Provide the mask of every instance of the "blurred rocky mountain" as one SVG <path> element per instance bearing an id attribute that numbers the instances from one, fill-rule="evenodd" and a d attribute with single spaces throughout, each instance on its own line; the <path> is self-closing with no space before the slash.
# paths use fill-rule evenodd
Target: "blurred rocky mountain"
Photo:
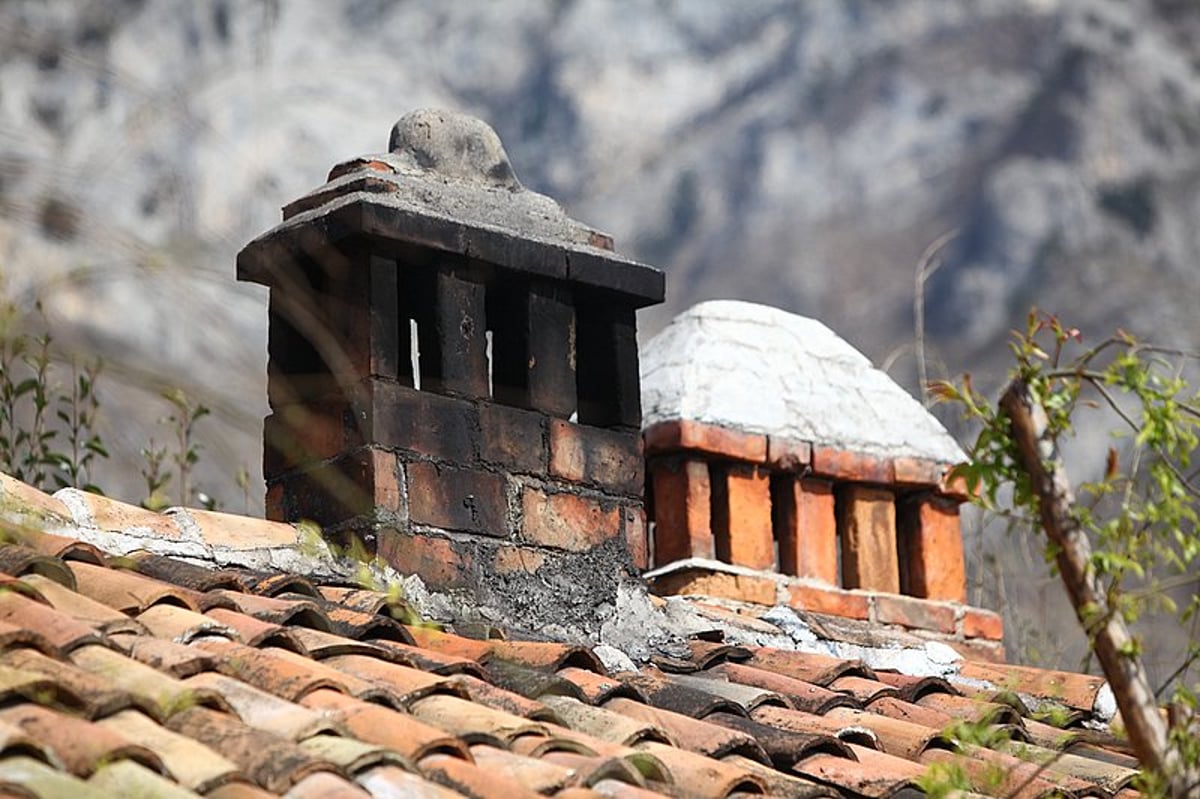
<path id="1" fill-rule="evenodd" d="M 265 291 L 233 281 L 234 255 L 243 244 L 278 221 L 278 207 L 318 184 L 337 160 L 384 149 L 391 122 L 415 106 L 448 106 L 478 114 L 498 128 L 524 184 L 558 198 L 574 216 L 614 233 L 618 249 L 667 270 L 669 303 L 642 316 L 645 335 L 697 300 L 724 297 L 762 301 L 821 319 L 914 389 L 913 272 L 932 241 L 953 234 L 927 286 L 928 353 L 935 370 L 1000 370 L 1007 330 L 1035 302 L 1099 337 L 1119 324 L 1160 341 L 1195 344 L 1200 328 L 1193 310 L 1200 282 L 1200 6 L 1189 0 L 821 0 L 627 0 L 517 0 L 449 3 L 433 0 L 5 0 L 0 3 L 0 268 L 13 297 L 41 297 L 61 339 L 104 352 L 111 366 L 106 436 L 134 483 L 113 490 L 135 497 L 139 450 L 165 409 L 153 399 L 161 385 L 181 385 L 217 411 L 204 436 L 203 481 L 233 511 L 246 505 L 231 478 L 241 463 L 252 469 L 248 510 L 261 509 L 256 470 L 265 402 Z"/>

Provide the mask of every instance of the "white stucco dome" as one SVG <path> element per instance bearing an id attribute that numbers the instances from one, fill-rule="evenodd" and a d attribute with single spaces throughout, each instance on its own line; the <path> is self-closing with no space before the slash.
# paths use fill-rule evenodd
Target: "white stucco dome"
<path id="1" fill-rule="evenodd" d="M 644 427 L 668 420 L 691 420 L 750 432 L 793 438 L 840 449 L 885 457 L 913 457 L 954 464 L 967 458 L 942 425 L 923 406 L 857 350 L 818 321 L 759 304 L 739 301 L 711 301 L 698 304 L 681 314 L 641 349 L 641 384 Z"/>

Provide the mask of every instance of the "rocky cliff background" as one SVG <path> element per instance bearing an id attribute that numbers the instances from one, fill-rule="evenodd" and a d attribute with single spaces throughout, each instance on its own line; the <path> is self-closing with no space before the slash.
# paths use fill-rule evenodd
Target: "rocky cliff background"
<path id="1" fill-rule="evenodd" d="M 925 289 L 928 355 L 934 375 L 971 369 L 985 383 L 1002 375 L 1007 332 L 1035 302 L 1098 338 L 1120 325 L 1158 341 L 1194 347 L 1200 336 L 1195 304 L 1200 274 L 1200 7 L 1189 0 L 883 0 L 721 2 L 717 0 L 519 0 L 467 2 L 360 0 L 5 0 L 0 3 L 0 269 L 7 294 L 28 311 L 39 297 L 60 343 L 107 358 L 102 432 L 114 455 L 105 483 L 113 494 L 139 499 L 140 447 L 168 436 L 159 390 L 178 385 L 216 411 L 197 429 L 204 446 L 196 484 L 235 512 L 262 510 L 257 467 L 265 402 L 265 290 L 233 281 L 234 254 L 246 241 L 277 223 L 279 206 L 317 185 L 337 160 L 384 149 L 391 122 L 415 106 L 447 106 L 475 113 L 496 126 L 525 185 L 558 198 L 574 216 L 614 233 L 619 249 L 668 271 L 668 303 L 642 315 L 644 336 L 696 301 L 720 296 L 756 300 L 820 318 L 914 390 L 914 274 L 923 251 L 941 236 L 951 237 Z M 1033 656 L 1055 660 L 1067 652 L 1053 634 L 1059 590 L 1032 555 L 1014 559 L 1005 539 L 976 538 L 981 598 L 1031 609 L 1010 614 L 1010 631 Z M 1077 456 L 1083 470 L 1103 457 L 1085 446 Z M 233 478 L 244 464 L 252 478 L 245 492 Z"/>

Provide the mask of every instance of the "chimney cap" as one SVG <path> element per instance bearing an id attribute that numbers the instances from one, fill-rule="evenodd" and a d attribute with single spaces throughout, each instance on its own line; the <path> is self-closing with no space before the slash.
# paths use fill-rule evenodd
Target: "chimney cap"
<path id="1" fill-rule="evenodd" d="M 747 432 L 811 442 L 819 446 L 889 458 L 904 457 L 954 464 L 967 458 L 941 423 L 904 389 L 821 322 L 765 305 L 739 301 L 703 301 L 676 317 L 641 349 L 643 427 L 666 421 L 689 420 Z"/>
<path id="2" fill-rule="evenodd" d="M 419 109 L 404 116 L 392 127 L 388 153 L 358 157 L 334 166 L 327 183 L 283 208 L 284 222 L 248 244 L 238 256 L 238 279 L 270 285 L 277 285 L 277 273 L 298 254 L 311 253 L 354 236 L 365 236 L 378 246 L 413 245 L 467 256 L 519 272 L 575 282 L 616 292 L 637 308 L 663 301 L 666 283 L 662 271 L 615 254 L 609 236 L 569 217 L 555 200 L 523 187 L 516 176 L 497 133 L 483 121 L 457 112 Z"/>

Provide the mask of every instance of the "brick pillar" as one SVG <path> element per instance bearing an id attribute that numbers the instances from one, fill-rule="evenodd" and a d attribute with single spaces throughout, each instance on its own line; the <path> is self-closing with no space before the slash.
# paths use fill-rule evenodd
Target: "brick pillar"
<path id="1" fill-rule="evenodd" d="M 651 466 L 654 515 L 655 522 L 654 545 L 654 564 L 661 566 L 674 561 L 694 557 L 713 559 L 716 555 L 713 534 L 710 524 L 711 508 L 711 488 L 708 464 L 702 460 L 687 458 L 661 458 L 654 461 Z"/>
<path id="2" fill-rule="evenodd" d="M 750 464 L 730 464 L 715 470 L 712 496 L 714 537 L 718 558 L 729 563 L 757 569 L 773 569 L 776 561 L 772 522 L 770 476 L 766 469 Z"/>
<path id="3" fill-rule="evenodd" d="M 838 537 L 833 485 L 831 481 L 812 478 L 800 478 L 791 474 L 778 477 L 773 487 L 772 498 L 776 528 L 779 532 L 778 546 L 781 572 L 789 575 L 819 579 L 836 586 L 840 579 L 838 564 Z"/>
<path id="4" fill-rule="evenodd" d="M 918 597 L 966 602 L 966 586 L 964 556 L 958 502 L 951 498 L 930 493 L 920 493 L 905 497 L 899 504 L 898 522 L 901 586 L 903 593 Z"/>
<path id="5" fill-rule="evenodd" d="M 895 496 L 890 490 L 857 484 L 846 484 L 838 488 L 836 497 L 837 503 L 838 525 L 842 543 L 842 569 L 843 585 L 848 588 L 859 588 L 894 593 L 900 590 L 896 529 Z"/>

